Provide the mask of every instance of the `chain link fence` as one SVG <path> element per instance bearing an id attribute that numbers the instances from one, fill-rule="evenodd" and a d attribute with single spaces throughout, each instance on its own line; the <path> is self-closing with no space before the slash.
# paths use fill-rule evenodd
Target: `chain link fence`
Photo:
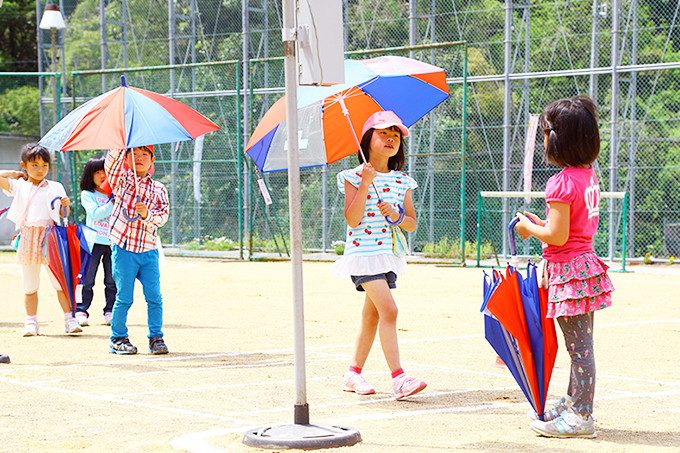
<path id="1" fill-rule="evenodd" d="M 350 58 L 365 58 L 351 52 L 465 40 L 469 75 L 465 100 L 460 47 L 429 51 L 395 52 L 445 67 L 453 97 L 416 125 L 406 170 L 421 184 L 414 194 L 419 221 L 418 231 L 409 238 L 413 251 L 459 262 L 462 254 L 476 257 L 477 192 L 522 190 L 524 149 L 530 115 L 539 115 L 546 104 L 559 98 L 588 94 L 598 102 L 602 150 L 596 166 L 602 190 L 628 193 L 627 256 L 666 259 L 680 254 L 680 195 L 676 194 L 680 176 L 680 5 L 676 0 L 543 0 L 503 2 L 495 0 L 343 0 L 345 48 Z M 283 93 L 281 0 L 212 1 L 184 0 L 160 3 L 149 0 L 104 0 L 104 9 L 93 0 L 61 0 L 68 24 L 64 42 L 67 73 L 106 67 L 140 67 L 234 61 L 239 63 L 201 67 L 126 71 L 130 85 L 172 95 L 205 114 L 223 128 L 205 139 L 201 160 L 193 143 L 159 146 L 157 175 L 174 193 L 172 226 L 162 229 L 163 242 L 187 249 L 220 248 L 229 241 L 258 253 L 287 253 L 287 183 L 285 173 L 265 175 L 275 204 L 263 206 L 250 160 L 241 156 L 244 141 L 267 109 Z M 309 250 L 333 250 L 333 243 L 344 238 L 342 203 L 334 181 L 338 171 L 356 164 L 351 156 L 326 168 L 302 171 L 304 247 Z M 68 83 L 64 99 L 75 97 L 75 105 L 118 85 L 117 74 L 78 74 L 75 84 Z M 614 238 L 614 259 L 622 253 L 623 224 L 618 203 L 603 216 L 602 243 Z M 543 190 L 548 177 L 560 170 L 542 162 L 543 143 L 539 133 L 536 140 L 532 190 Z M 504 252 L 501 229 L 495 220 L 481 247 L 482 253 Z M 462 154 L 462 113 L 467 106 L 467 141 Z M 515 206 L 499 204 L 500 221 L 511 215 Z M 40 103 L 44 118 L 51 118 L 49 95 Z M 87 155 L 75 153 L 76 173 Z M 537 213 L 544 209 L 536 199 L 528 206 Z M 196 165 L 200 166 L 200 191 L 196 191 Z M 238 71 L 248 70 L 247 84 Z"/>

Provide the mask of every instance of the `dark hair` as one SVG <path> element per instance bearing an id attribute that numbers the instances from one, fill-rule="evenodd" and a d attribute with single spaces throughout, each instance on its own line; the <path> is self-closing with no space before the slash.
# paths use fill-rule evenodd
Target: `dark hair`
<path id="1" fill-rule="evenodd" d="M 96 186 L 94 182 L 94 173 L 104 169 L 104 157 L 100 155 L 101 156 L 95 156 L 89 159 L 86 164 L 82 175 L 80 185 L 80 189 L 92 192 L 96 190 Z"/>
<path id="2" fill-rule="evenodd" d="M 543 132 L 548 138 L 544 156 L 545 160 L 561 167 L 578 166 L 593 163 L 597 158 L 600 151 L 600 140 L 597 119 L 597 108 L 592 100 L 588 96 L 581 95 L 568 99 L 561 99 L 553 102 L 546 107 L 540 119 L 540 125 Z"/>
<path id="3" fill-rule="evenodd" d="M 393 126 L 388 129 L 395 131 L 399 131 L 401 137 L 400 144 L 397 154 L 389 158 L 388 163 L 388 168 L 391 170 L 401 170 L 405 163 L 405 147 L 403 137 L 399 128 L 395 126 Z M 370 144 L 374 128 L 371 128 L 366 131 L 361 140 L 361 149 L 362 149 L 367 162 L 370 160 Z M 364 163 L 360 152 L 357 152 L 357 157 L 360 164 Z"/>
<path id="4" fill-rule="evenodd" d="M 36 143 L 30 143 L 22 146 L 20 157 L 22 162 L 26 165 L 29 161 L 33 161 L 39 158 L 41 159 L 49 165 L 51 164 L 51 155 L 49 151 L 45 148 L 41 146 Z"/>

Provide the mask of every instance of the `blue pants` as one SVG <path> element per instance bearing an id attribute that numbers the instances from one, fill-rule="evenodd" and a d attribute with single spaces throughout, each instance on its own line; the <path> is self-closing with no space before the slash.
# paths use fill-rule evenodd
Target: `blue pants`
<path id="1" fill-rule="evenodd" d="M 111 246 L 99 244 L 94 244 L 92 251 L 92 255 L 89 267 L 82 289 L 82 302 L 76 305 L 76 310 L 87 314 L 92 302 L 94 292 L 93 289 L 98 268 L 101 261 L 104 272 L 105 298 L 105 306 L 102 313 L 112 312 L 116 296 L 116 287 L 112 272 L 111 253 Z"/>
<path id="2" fill-rule="evenodd" d="M 128 312 L 133 302 L 135 280 L 138 279 L 142 285 L 144 294 L 147 304 L 147 319 L 149 330 L 149 338 L 163 336 L 162 327 L 162 298 L 160 288 L 159 258 L 157 249 L 141 253 L 132 253 L 113 244 L 112 248 L 113 274 L 117 289 L 116 300 L 113 308 L 111 324 L 111 339 L 127 337 L 128 333 L 126 325 Z"/>

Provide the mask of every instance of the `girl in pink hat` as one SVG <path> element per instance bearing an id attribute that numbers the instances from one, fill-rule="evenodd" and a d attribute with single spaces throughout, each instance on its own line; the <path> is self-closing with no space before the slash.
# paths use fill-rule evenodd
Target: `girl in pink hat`
<path id="1" fill-rule="evenodd" d="M 390 290 L 396 288 L 397 275 L 405 273 L 406 263 L 404 254 L 399 252 L 398 236 L 392 232 L 393 228 L 414 231 L 417 223 L 411 190 L 417 187 L 416 181 L 401 171 L 405 161 L 403 137 L 409 134 L 408 129 L 397 115 L 390 111 L 381 111 L 372 115 L 363 126 L 359 160 L 362 164 L 353 169 L 343 171 L 337 175 L 338 188 L 345 196 L 344 215 L 348 225 L 343 256 L 333 264 L 331 271 L 337 276 L 352 279 L 357 291 L 365 292 L 360 328 L 349 369 L 343 377 L 343 390 L 363 395 L 375 393 L 375 389 L 364 379 L 361 373 L 377 333 L 391 373 L 395 398 L 399 400 L 419 392 L 426 387 L 426 383 L 405 374 L 401 366 L 397 336 L 397 320 L 398 308 Z"/>

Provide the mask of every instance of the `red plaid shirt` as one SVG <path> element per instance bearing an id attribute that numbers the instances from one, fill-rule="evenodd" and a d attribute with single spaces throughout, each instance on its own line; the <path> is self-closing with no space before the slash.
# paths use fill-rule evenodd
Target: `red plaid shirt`
<path id="1" fill-rule="evenodd" d="M 169 216 L 169 204 L 167 191 L 162 183 L 153 180 L 149 174 L 141 178 L 137 176 L 129 169 L 123 166 L 125 158 L 125 150 L 110 150 L 105 159 L 105 171 L 115 197 L 113 212 L 110 218 L 110 236 L 112 243 L 128 251 L 135 253 L 141 253 L 156 249 L 156 240 L 158 228 L 165 224 Z M 146 204 L 149 214 L 146 219 L 139 218 L 131 223 L 122 215 L 125 209 L 129 217 L 136 217 L 134 206 L 138 194 L 140 201 Z M 135 177 L 138 181 L 139 193 L 135 193 Z"/>

